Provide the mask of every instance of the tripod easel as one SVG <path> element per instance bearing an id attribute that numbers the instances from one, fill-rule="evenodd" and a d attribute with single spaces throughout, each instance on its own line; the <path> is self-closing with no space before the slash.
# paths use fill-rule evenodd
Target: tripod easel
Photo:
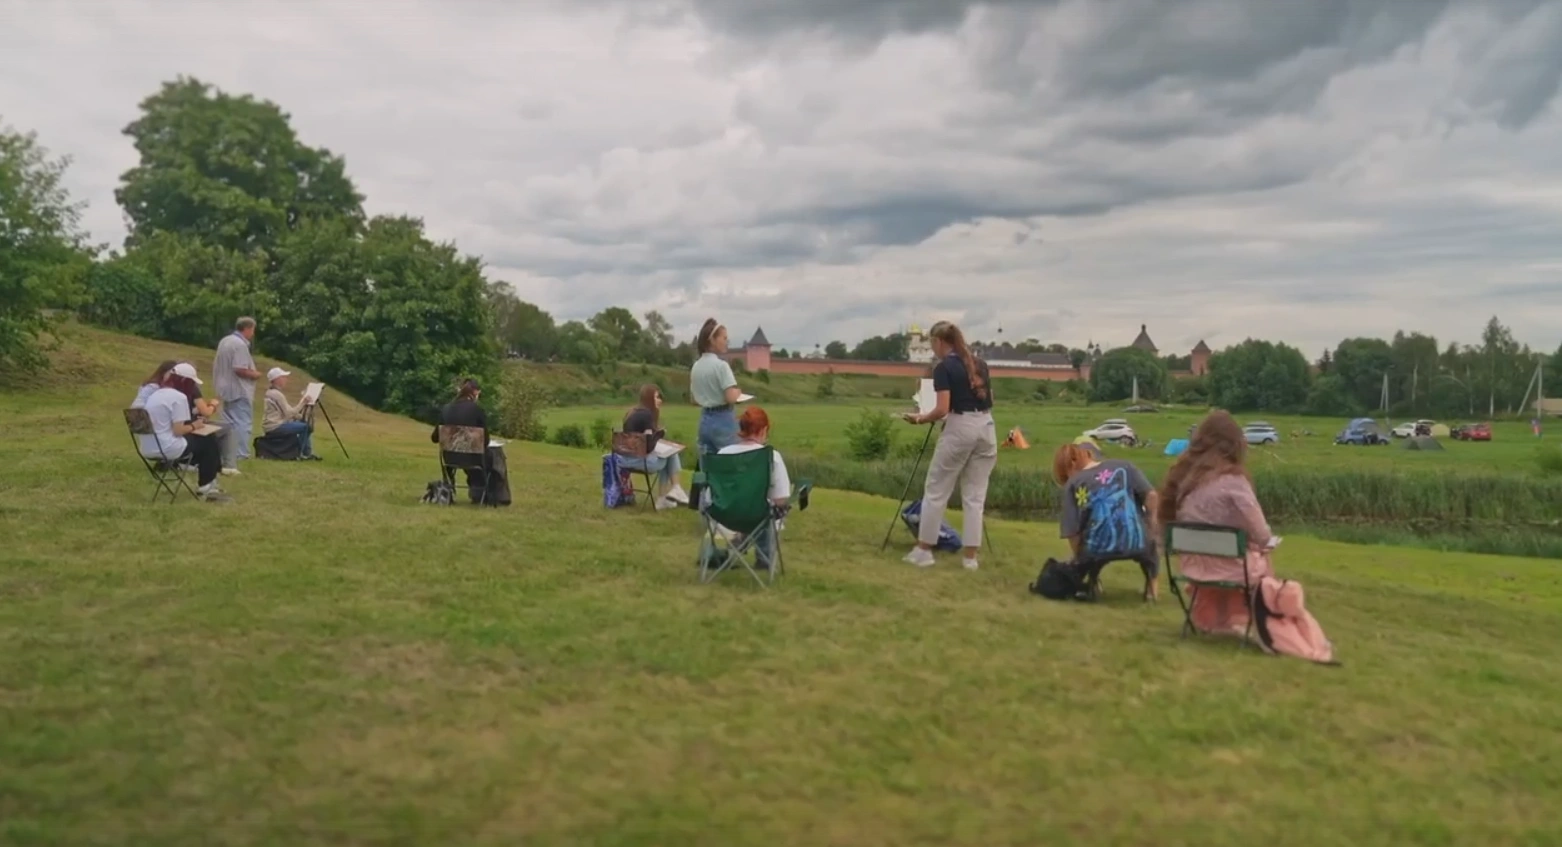
<path id="1" fill-rule="evenodd" d="M 931 441 L 936 424 L 930 422 L 925 437 L 902 492 L 881 546 L 881 552 L 887 548 L 895 527 L 902 519 L 901 517 L 910 489 L 914 483 L 919 468 Z M 991 554 L 994 550 L 990 538 L 990 533 L 984 532 L 984 539 L 988 550 Z"/>
<path id="2" fill-rule="evenodd" d="M 321 398 L 317 397 L 314 402 L 308 405 L 305 415 L 305 419 L 312 431 L 314 427 L 314 416 L 317 409 L 324 416 L 330 430 L 343 453 L 345 458 L 350 458 L 325 407 Z"/>

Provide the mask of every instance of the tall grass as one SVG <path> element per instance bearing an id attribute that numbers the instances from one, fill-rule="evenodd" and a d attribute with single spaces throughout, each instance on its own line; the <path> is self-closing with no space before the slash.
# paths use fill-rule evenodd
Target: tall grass
<path id="1" fill-rule="evenodd" d="M 1254 470 L 1254 484 L 1270 522 L 1285 526 L 1334 527 L 1356 539 L 1382 540 L 1388 533 L 1407 538 L 1461 537 L 1458 549 L 1478 548 L 1483 552 L 1506 552 L 1520 534 L 1527 539 L 1514 548 L 1532 555 L 1562 556 L 1562 478 L 1519 474 L 1410 472 L 1266 467 Z M 897 498 L 913 475 L 914 457 L 899 456 L 882 462 L 861 462 L 803 454 L 786 457 L 795 477 L 808 477 L 821 486 L 859 491 Z M 989 483 L 988 510 L 1007 515 L 1038 520 L 1054 520 L 1058 513 L 1057 487 L 1044 467 L 998 467 Z M 911 497 L 920 495 L 925 463 L 911 481 Z"/>

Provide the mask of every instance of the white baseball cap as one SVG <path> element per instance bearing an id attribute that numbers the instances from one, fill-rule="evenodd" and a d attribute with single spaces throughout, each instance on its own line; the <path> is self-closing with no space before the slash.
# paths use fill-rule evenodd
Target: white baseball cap
<path id="1" fill-rule="evenodd" d="M 202 380 L 198 378 L 195 368 L 190 363 L 178 363 L 172 370 L 173 374 L 192 380 L 195 384 L 200 385 L 204 384 Z"/>
<path id="2" fill-rule="evenodd" d="M 279 367 L 273 367 L 268 371 L 267 376 L 268 382 L 273 381 L 281 377 L 290 376 L 291 372 L 285 370 Z"/>

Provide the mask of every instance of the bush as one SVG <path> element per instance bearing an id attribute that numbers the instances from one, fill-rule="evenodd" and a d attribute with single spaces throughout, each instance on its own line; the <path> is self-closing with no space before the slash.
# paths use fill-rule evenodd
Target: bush
<path id="1" fill-rule="evenodd" d="M 1052 393 L 1052 387 L 1050 383 L 1045 381 L 1041 381 L 1036 384 L 1032 393 L 1032 399 L 1036 401 L 1046 401 L 1051 399 Z"/>
<path id="2" fill-rule="evenodd" d="M 552 394 L 543 383 L 522 369 L 516 368 L 507 371 L 501 384 L 497 406 L 497 426 L 491 427 L 504 437 L 530 441 L 543 441 L 547 432 L 541 421 L 543 412 L 553 404 Z"/>
<path id="3" fill-rule="evenodd" d="M 1562 475 L 1562 448 L 1544 448 L 1537 449 L 1536 466 L 1539 471 L 1547 475 Z"/>
<path id="4" fill-rule="evenodd" d="M 552 444 L 569 447 L 584 448 L 588 446 L 586 434 L 582 427 L 577 424 L 567 424 L 556 429 L 549 440 Z"/>
<path id="5" fill-rule="evenodd" d="M 864 408 L 857 420 L 845 427 L 845 434 L 848 442 L 850 455 L 855 459 L 863 461 L 881 460 L 888 457 L 894 444 L 894 419 L 882 411 Z"/>
<path id="6" fill-rule="evenodd" d="M 760 369 L 755 374 L 758 380 L 768 385 L 771 381 L 770 372 L 768 369 Z"/>
<path id="7" fill-rule="evenodd" d="M 599 448 L 607 449 L 612 442 L 613 426 L 609 419 L 602 417 L 598 417 L 592 421 L 590 432 L 592 444 Z"/>
<path id="8" fill-rule="evenodd" d="M 833 370 L 820 375 L 816 390 L 816 396 L 822 399 L 832 398 L 835 394 L 835 375 Z"/>

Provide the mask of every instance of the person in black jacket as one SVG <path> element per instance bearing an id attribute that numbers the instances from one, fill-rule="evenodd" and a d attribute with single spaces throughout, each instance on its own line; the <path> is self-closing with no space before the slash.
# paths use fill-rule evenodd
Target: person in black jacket
<path id="1" fill-rule="evenodd" d="M 485 468 L 493 469 L 494 451 L 489 449 L 489 435 L 485 411 L 479 403 L 481 392 L 479 384 L 474 379 L 467 379 L 462 383 L 456 399 L 441 409 L 438 424 L 432 429 L 431 442 L 440 443 L 440 426 L 454 426 L 478 428 L 482 431 L 482 440 L 479 445 L 472 445 L 484 453 Z M 464 468 L 470 498 L 475 502 L 483 496 L 483 469 Z M 490 496 L 494 495 L 499 487 L 500 480 L 490 480 Z"/>
<path id="2" fill-rule="evenodd" d="M 652 453 L 643 458 L 619 456 L 620 467 L 658 474 L 658 494 L 655 507 L 660 510 L 686 504 L 689 499 L 680 484 L 681 464 L 678 454 L 663 458 Z M 663 401 L 662 393 L 656 384 L 646 384 L 640 389 L 639 404 L 627 413 L 622 424 L 622 433 L 646 433 L 646 449 L 653 452 L 658 441 L 665 437 L 665 431 L 660 424 L 660 411 Z"/>

